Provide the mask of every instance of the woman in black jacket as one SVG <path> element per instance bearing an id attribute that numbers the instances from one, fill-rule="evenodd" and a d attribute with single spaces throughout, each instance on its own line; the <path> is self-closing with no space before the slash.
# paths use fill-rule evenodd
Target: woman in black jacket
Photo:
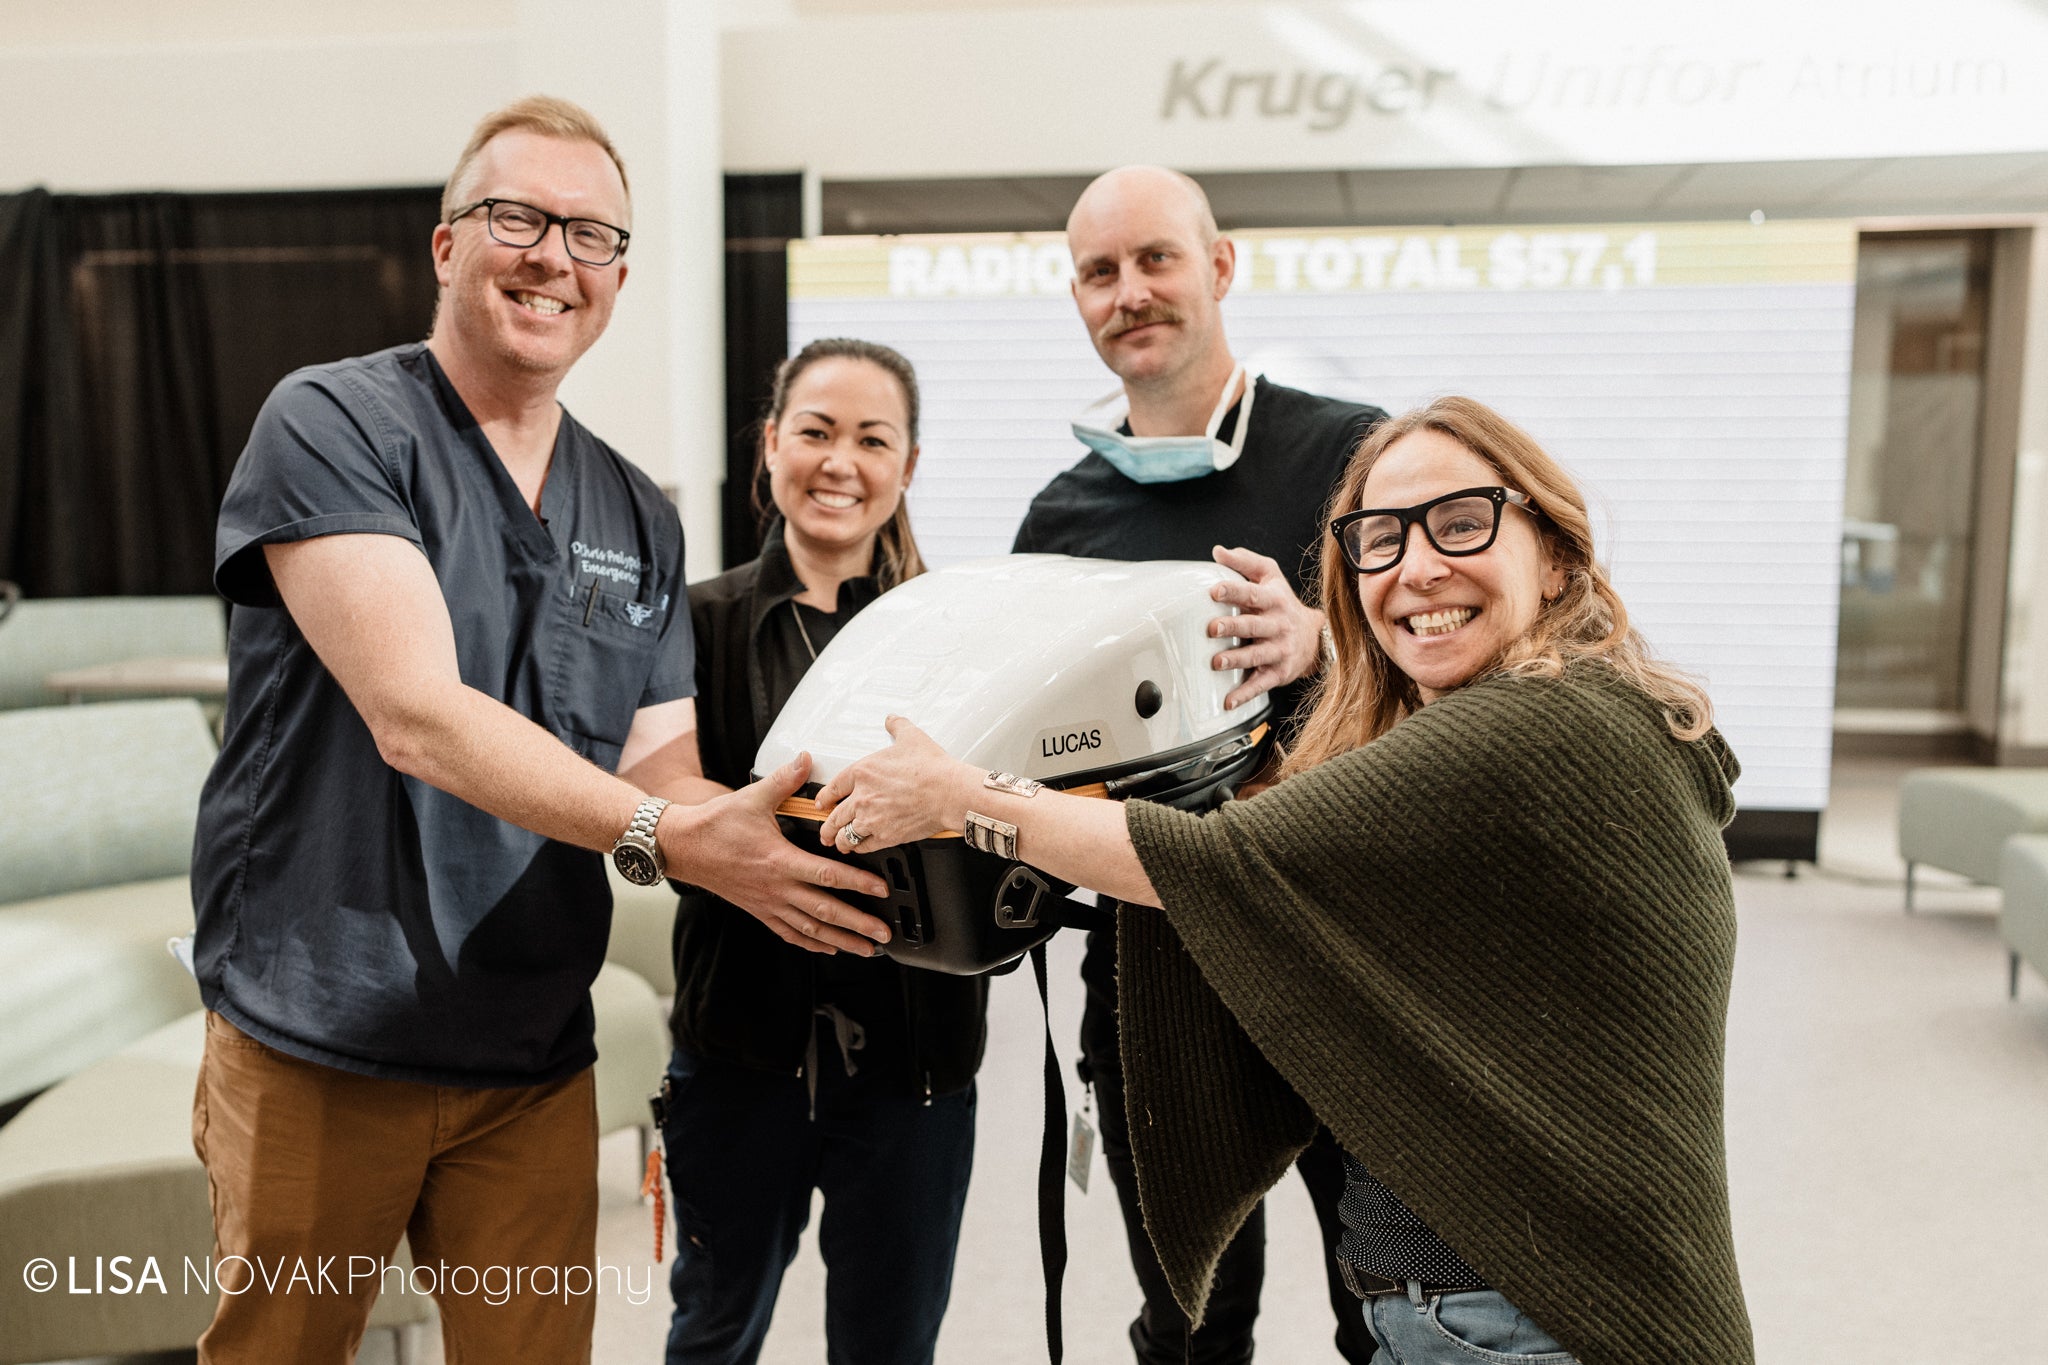
<path id="1" fill-rule="evenodd" d="M 819 1244 L 828 1269 L 826 1319 L 832 1361 L 900 1365 L 931 1361 L 948 1293 L 973 1148 L 976 1073 L 985 1041 L 985 981 L 903 969 L 884 956 L 820 955 L 783 942 L 750 915 L 692 887 L 681 898 L 675 936 L 677 989 L 664 1135 L 680 1237 L 671 1279 L 670 1365 L 742 1364 L 757 1359 L 786 1267 L 795 1255 L 815 1189 L 825 1194 Z M 923 571 L 903 498 L 917 459 L 918 392 L 912 367 L 898 352 L 870 342 L 830 338 L 810 343 L 778 369 L 760 446 L 776 514 L 758 559 L 691 588 L 702 773 L 712 784 L 745 785 L 760 741 L 812 662 L 843 624 L 886 589 Z"/>

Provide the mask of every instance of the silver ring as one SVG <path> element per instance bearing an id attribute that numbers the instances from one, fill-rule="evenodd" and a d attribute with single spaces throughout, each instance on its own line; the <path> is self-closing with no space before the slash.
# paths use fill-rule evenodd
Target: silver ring
<path id="1" fill-rule="evenodd" d="M 843 832 L 845 839 L 849 848 L 855 848 L 869 836 L 849 828 Z"/>

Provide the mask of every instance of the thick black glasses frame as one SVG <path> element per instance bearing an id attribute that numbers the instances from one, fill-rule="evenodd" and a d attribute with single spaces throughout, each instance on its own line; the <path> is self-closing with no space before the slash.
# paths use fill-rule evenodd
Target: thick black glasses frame
<path id="1" fill-rule="evenodd" d="M 548 230 L 558 225 L 562 229 L 564 248 L 572 258 L 586 265 L 607 266 L 617 260 L 624 252 L 631 235 L 629 231 L 596 219 L 558 215 L 521 201 L 486 197 L 451 215 L 447 221 L 451 224 L 481 208 L 485 209 L 487 230 L 493 239 L 504 245 L 524 249 L 538 245 L 545 237 Z M 492 210 L 501 203 L 526 210 L 542 217 L 546 221 L 540 232 L 529 241 L 513 241 L 499 235 Z M 570 223 L 592 223 L 618 235 L 618 244 L 610 256 L 600 262 L 576 253 L 569 234 Z"/>
<path id="2" fill-rule="evenodd" d="M 1459 489 L 1412 507 L 1361 509 L 1341 516 L 1330 522 L 1330 530 L 1348 566 L 1355 572 L 1363 574 L 1381 573 L 1396 567 L 1405 555 L 1411 526 L 1420 525 L 1431 546 L 1439 553 L 1451 557 L 1463 557 L 1484 553 L 1497 539 L 1503 505 L 1515 505 L 1536 516 L 1535 505 L 1528 495 L 1499 486 Z M 1428 525 L 1427 513 L 1442 503 L 1473 497 L 1485 497 L 1493 505 L 1493 523 L 1484 543 L 1466 549 L 1449 549 L 1437 542 Z M 1374 516 L 1390 516 L 1399 519 L 1401 540 L 1395 556 L 1385 564 L 1368 567 L 1358 563 L 1343 533 L 1349 526 Z"/>

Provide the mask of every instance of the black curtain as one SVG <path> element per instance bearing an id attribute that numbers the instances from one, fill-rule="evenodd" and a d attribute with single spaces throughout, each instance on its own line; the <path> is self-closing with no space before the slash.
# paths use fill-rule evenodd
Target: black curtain
<path id="1" fill-rule="evenodd" d="M 786 251 L 789 240 L 802 235 L 802 176 L 797 174 L 726 175 L 724 179 L 726 412 L 728 433 L 727 474 L 722 493 L 723 563 L 728 569 L 756 557 L 761 533 L 754 498 L 758 423 L 770 393 L 774 369 L 789 352 Z"/>
<path id="2" fill-rule="evenodd" d="M 30 325 L 34 275 L 29 246 L 40 201 L 37 195 L 0 196 L 0 585 L 9 584 L 10 574 L 20 570 L 14 551 L 21 505 L 22 453 L 31 440 L 30 376 L 26 362 L 30 347 Z"/>
<path id="3" fill-rule="evenodd" d="M 0 579 L 15 579 L 31 597 L 209 592 L 214 524 L 220 499 L 258 408 L 276 381 L 295 368 L 422 338 L 430 326 L 436 286 L 428 247 L 438 212 L 438 188 L 277 194 L 72 196 L 36 191 L 0 198 Z"/>

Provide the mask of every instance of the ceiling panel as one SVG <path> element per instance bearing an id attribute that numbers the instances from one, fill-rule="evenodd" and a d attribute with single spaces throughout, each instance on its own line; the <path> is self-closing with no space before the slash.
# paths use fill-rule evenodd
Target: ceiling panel
<path id="1" fill-rule="evenodd" d="M 1988 196 L 2025 192 L 2032 181 L 2037 198 L 2044 175 L 2048 175 L 2048 154 L 2024 154 L 1938 158 L 1902 158 L 1871 161 L 1866 172 L 1831 188 L 1815 202 L 1822 204 L 1914 205 L 1944 211 L 1956 205 L 1964 208 Z"/>
<path id="2" fill-rule="evenodd" d="M 874 182 L 827 182 L 822 188 L 821 216 L 826 233 L 894 233 L 1059 230 L 1074 199 L 1087 182 L 1086 177 L 1052 177 L 1034 180 L 962 179 Z"/>
<path id="3" fill-rule="evenodd" d="M 1199 176 L 1225 228 L 1347 226 L 1413 223 L 1562 222 L 1709 219 L 1763 212 L 1772 217 L 1875 217 L 1899 215 L 2048 212 L 2048 152 L 1965 157 L 1756 163 L 1734 165 L 1333 170 L 1215 173 Z M 824 188 L 824 224 L 828 233 L 1058 230 L 1088 177 L 828 183 Z"/>
<path id="4" fill-rule="evenodd" d="M 1229 227 L 1279 227 L 1347 220 L 1351 212 L 1340 173 L 1332 171 L 1270 173 L 1205 173 L 1196 177 L 1208 193 L 1218 224 Z"/>
<path id="5" fill-rule="evenodd" d="M 1445 169 L 1349 171 L 1341 173 L 1353 211 L 1351 221 L 1361 224 L 1396 224 L 1469 221 L 1494 217 L 1515 171 L 1504 169 L 1459 169 Z"/>
<path id="6" fill-rule="evenodd" d="M 1745 214 L 1758 208 L 1775 217 L 1803 207 L 1838 186 L 1867 173 L 1869 162 L 1859 160 L 1698 165 L 1667 186 L 1657 199 L 1656 208 L 1672 213 L 1697 212 L 1714 217 Z"/>
<path id="7" fill-rule="evenodd" d="M 1501 203 L 1502 216 L 1553 215 L 1563 210 L 1590 220 L 1624 218 L 1642 213 L 1691 168 L 1682 166 L 1525 167 L 1514 174 Z"/>

